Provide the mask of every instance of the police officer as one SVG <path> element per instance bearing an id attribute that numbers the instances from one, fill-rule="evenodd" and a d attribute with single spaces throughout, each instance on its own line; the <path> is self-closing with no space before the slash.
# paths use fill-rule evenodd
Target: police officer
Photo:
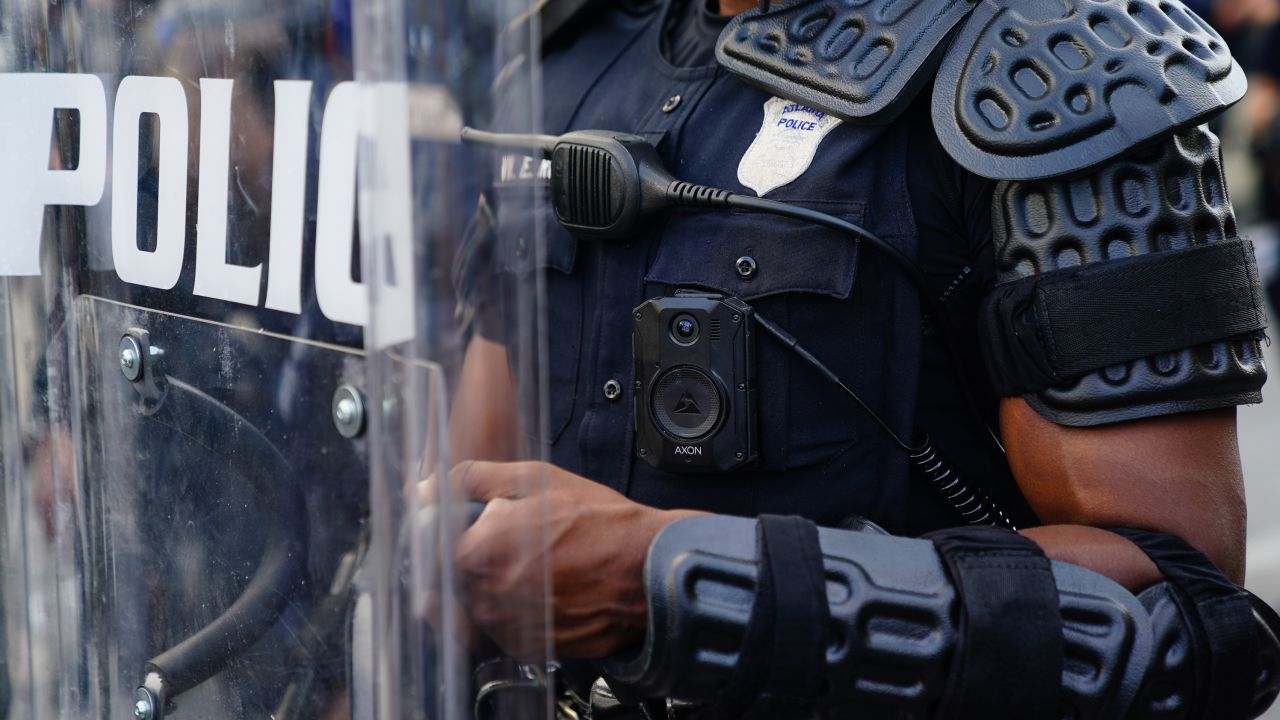
<path id="1" fill-rule="evenodd" d="M 772 7 L 745 0 L 591 3 L 544 47 L 545 129 L 627 131 L 648 140 L 679 179 L 812 209 L 859 225 L 913 261 L 925 278 L 923 295 L 889 254 L 822 226 L 759 214 L 674 210 L 620 243 L 578 239 L 547 213 L 545 253 L 518 253 L 503 225 L 530 210 L 523 189 L 550 181 L 543 172 L 500 178 L 493 191 L 496 279 L 545 271 L 548 300 L 549 463 L 513 463 L 511 388 L 495 382 L 517 351 L 502 317 L 483 317 L 467 354 L 454 420 L 455 481 L 488 507 L 457 545 L 471 619 L 515 656 L 548 641 L 561 659 L 592 659 L 623 703 L 659 703 L 709 717 L 1254 717 L 1276 696 L 1275 614 L 1243 590 L 1245 513 L 1233 407 L 1261 400 L 1263 318 L 1250 246 L 1238 238 L 1213 135 L 1202 125 L 1241 96 L 1244 84 L 1221 38 L 1175 0 L 996 0 L 917 3 L 808 0 Z M 783 342 L 756 341 L 759 456 L 753 465 L 714 475 L 692 475 L 647 462 L 637 453 L 631 313 L 647 300 L 687 289 L 738 298 L 791 336 L 850 388 L 845 394 Z M 968 527 L 943 496 L 911 470 L 913 454 L 894 443 L 928 435 L 956 480 L 980 486 L 1019 531 Z M 543 567 L 510 546 L 544 521 L 553 587 L 553 637 L 526 638 Z M 957 374 L 970 380 L 984 420 L 997 427 L 1006 453 L 996 453 L 958 388 Z M 962 340 L 956 353 L 943 342 L 947 326 Z"/>

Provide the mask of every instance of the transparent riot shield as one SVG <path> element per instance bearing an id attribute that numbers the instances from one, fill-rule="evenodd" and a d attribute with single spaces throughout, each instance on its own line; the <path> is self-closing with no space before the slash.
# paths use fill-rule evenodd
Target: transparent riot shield
<path id="1" fill-rule="evenodd" d="M 538 104 L 536 22 L 519 0 L 63 0 L 57 3 L 0 0 L 0 276 L 0 718 L 400 718 L 545 717 L 552 710 L 545 581 L 484 601 L 528 609 L 498 632 L 472 620 L 476 599 L 457 549 L 484 508 L 455 477 L 460 460 L 538 460 L 542 427 L 541 188 L 535 183 L 502 184 L 502 156 L 458 142 L 463 124 L 535 133 Z M 505 544 L 545 564 L 536 508 Z M 533 496 L 541 477 L 531 472 L 524 482 Z"/>
<path id="2" fill-rule="evenodd" d="M 366 339 L 373 420 L 370 451 L 372 542 L 375 589 L 372 614 L 378 708 L 382 717 L 409 717 L 427 708 L 429 717 L 543 718 L 551 715 L 555 681 L 550 664 L 546 521 L 537 494 L 548 478 L 537 468 L 523 471 L 496 502 L 519 503 L 522 522 L 508 528 L 485 518 L 485 499 L 468 486 L 464 462 L 541 460 L 544 429 L 543 267 L 548 163 L 531 147 L 521 152 L 458 143 L 464 125 L 533 134 L 539 130 L 537 21 L 527 0 L 437 0 L 377 0 L 356 18 L 356 74 L 364 83 L 364 124 L 372 129 L 368 160 L 361 167 L 362 236 L 378 240 L 363 244 L 371 317 Z M 495 597 L 490 586 L 478 597 L 469 580 L 495 563 L 536 567 L 524 583 Z M 477 616 L 503 615 L 500 627 L 479 627 Z M 505 606 L 499 613 L 472 611 L 496 604 Z"/>

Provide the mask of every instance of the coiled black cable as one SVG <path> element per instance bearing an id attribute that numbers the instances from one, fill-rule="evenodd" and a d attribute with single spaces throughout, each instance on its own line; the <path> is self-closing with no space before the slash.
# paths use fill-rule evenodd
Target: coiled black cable
<path id="1" fill-rule="evenodd" d="M 733 193 L 726 190 L 684 181 L 675 181 L 667 188 L 668 197 L 677 205 L 690 208 L 708 208 L 712 209 L 725 207 Z"/>
<path id="2" fill-rule="evenodd" d="M 1014 531 L 1018 529 L 996 504 L 981 490 L 970 485 L 956 472 L 951 464 L 936 448 L 928 435 L 918 435 L 919 444 L 907 454 L 914 472 L 941 494 L 950 507 L 969 525 L 992 525 L 1004 527 Z"/>

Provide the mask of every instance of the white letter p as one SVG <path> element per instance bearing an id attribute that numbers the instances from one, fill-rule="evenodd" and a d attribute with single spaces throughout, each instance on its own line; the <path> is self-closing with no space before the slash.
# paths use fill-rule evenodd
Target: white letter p
<path id="1" fill-rule="evenodd" d="M 0 276 L 40 275 L 40 243 L 45 207 L 52 205 L 96 205 L 102 197 L 105 181 L 107 132 L 105 91 L 98 76 L 86 74 L 0 73 L 0 161 L 0 218 L 4 219 L 6 238 L 0 244 Z M 79 146 L 77 167 L 72 170 L 50 169 L 50 144 L 55 109 L 73 109 L 79 112 Z"/>

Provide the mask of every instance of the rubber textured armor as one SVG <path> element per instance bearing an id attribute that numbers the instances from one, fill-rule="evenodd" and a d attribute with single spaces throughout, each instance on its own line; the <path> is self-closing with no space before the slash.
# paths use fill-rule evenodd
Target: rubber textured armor
<path id="1" fill-rule="evenodd" d="M 722 33 L 717 49 L 718 62 L 736 75 L 781 96 L 801 100 L 806 104 L 854 122 L 887 123 L 899 115 L 932 77 L 948 42 L 973 7 L 972 0 L 931 0 L 927 2 L 821 0 L 776 6 L 766 13 L 746 12 L 735 17 Z"/>
<path id="2" fill-rule="evenodd" d="M 1196 699 L 1188 693 L 1197 686 L 1195 662 L 1197 658 L 1190 635 L 1193 629 L 1184 622 L 1176 603 L 1173 589 L 1168 583 L 1160 583 L 1140 593 L 1138 597 L 1148 612 L 1155 635 L 1153 661 L 1134 706 L 1128 716 L 1154 720 L 1182 720 L 1195 717 L 1212 716 L 1212 709 L 1202 708 L 1197 712 Z M 1275 636 L 1276 625 L 1263 621 L 1263 617 L 1271 616 L 1274 624 L 1274 611 L 1255 600 L 1255 614 L 1259 620 L 1257 630 L 1261 636 L 1260 664 L 1263 669 L 1256 679 L 1254 696 L 1251 703 L 1250 717 L 1257 717 L 1266 711 L 1275 700 L 1280 680 L 1276 675 L 1280 662 L 1280 645 Z"/>
<path id="3" fill-rule="evenodd" d="M 979 176 L 1007 180 L 1055 177 L 1096 167 L 1175 130 L 1205 122 L 1241 98 L 1246 88 L 1244 74 L 1220 36 L 1178 0 L 983 0 L 961 32 L 940 68 L 934 96 L 934 121 L 939 138 L 957 162 Z"/>
<path id="4" fill-rule="evenodd" d="M 824 667 L 819 670 L 822 693 L 812 698 L 823 717 L 843 717 L 842 707 L 855 717 L 931 718 L 948 692 L 949 665 L 960 640 L 955 618 L 959 616 L 957 595 L 931 542 L 862 532 L 818 529 L 831 619 Z M 637 696 L 662 697 L 712 704 L 719 702 L 741 654 L 754 651 L 742 647 L 758 573 L 756 520 L 708 515 L 680 521 L 666 528 L 651 545 L 645 572 L 651 619 L 643 649 L 632 656 L 612 659 L 602 667 L 611 686 Z M 1061 708 L 1062 718 L 1188 718 L 1193 659 L 1185 651 L 1188 631 L 1161 583 L 1137 598 L 1110 580 L 1078 566 L 1053 561 L 1051 570 L 1058 589 L 1064 644 Z M 1276 638 L 1261 617 L 1254 617 L 1265 646 L 1254 706 L 1261 713 L 1275 696 Z"/>
<path id="5" fill-rule="evenodd" d="M 1153 253 L 1173 253 L 1237 238 L 1237 229 L 1220 161 L 1218 139 L 1205 128 L 1190 128 L 1140 154 L 1116 162 L 1088 176 L 1067 180 L 1000 183 L 995 190 L 993 226 L 998 279 L 1003 284 L 1063 269 Z M 1262 401 L 1260 391 L 1266 377 L 1258 332 L 1242 336 L 1218 338 L 1193 347 L 1177 348 L 1148 357 L 1130 358 L 1023 396 L 1039 413 L 1060 424 L 1080 426 Z M 1027 390 L 1010 385 L 1010 378 L 1017 376 L 1015 354 L 999 349 L 1000 342 L 983 342 L 995 387 L 1004 395 Z M 983 323 L 1009 323 L 1018 315 L 1015 308 L 1000 309 L 1001 287 L 995 288 Z M 1181 297 L 1168 298 L 1163 312 L 1195 312 Z M 1242 303 L 1251 303 L 1262 325 L 1266 319 L 1256 294 L 1237 293 Z M 989 338 L 1012 333 L 1007 327 L 984 334 Z M 1123 353 L 1126 343 L 1113 341 L 1108 347 Z M 1105 326 L 1106 318 L 1100 315 L 1090 321 Z"/>
<path id="6" fill-rule="evenodd" d="M 999 180 L 1029 180 L 1060 176 L 1095 168 L 1180 129 L 1203 123 L 1242 98 L 1247 83 L 1222 37 L 1177 0 L 991 0 L 971 1 L 805 0 L 761 13 L 750 11 L 735 18 L 720 36 L 718 58 L 727 69 L 755 85 L 854 122 L 889 123 L 935 75 L 933 111 L 936 134 L 956 161 L 975 174 Z"/>

